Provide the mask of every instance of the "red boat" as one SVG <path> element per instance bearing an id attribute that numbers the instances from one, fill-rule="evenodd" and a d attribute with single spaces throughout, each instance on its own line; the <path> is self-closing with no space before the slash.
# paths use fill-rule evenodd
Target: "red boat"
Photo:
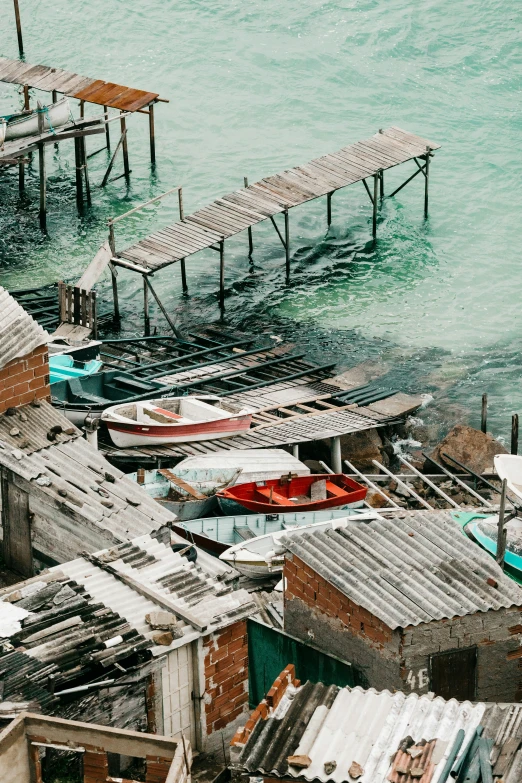
<path id="1" fill-rule="evenodd" d="M 367 495 L 367 488 L 343 474 L 317 474 L 305 476 L 283 476 L 278 479 L 272 479 L 261 482 L 244 483 L 219 491 L 217 495 L 221 509 L 226 515 L 241 513 L 245 508 L 252 512 L 269 514 L 296 511 L 309 511 L 361 505 Z"/>

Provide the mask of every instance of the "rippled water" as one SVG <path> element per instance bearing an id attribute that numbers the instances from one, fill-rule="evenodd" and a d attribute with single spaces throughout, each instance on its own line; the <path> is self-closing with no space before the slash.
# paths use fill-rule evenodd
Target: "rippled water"
<path id="1" fill-rule="evenodd" d="M 227 323 L 295 337 L 318 359 L 337 357 L 346 367 L 368 359 L 389 385 L 433 393 L 436 406 L 427 417 L 446 426 L 455 420 L 478 422 L 481 392 L 490 392 L 490 426 L 497 435 L 508 435 L 510 413 L 522 410 L 520 375 L 522 269 L 519 238 L 522 209 L 520 138 L 522 128 L 520 104 L 522 7 L 513 0 L 384 2 L 224 1 L 54 0 L 50 2 L 21 2 L 27 62 L 44 63 L 158 92 L 171 103 L 158 105 L 156 115 L 158 167 L 150 173 L 146 117 L 137 115 L 128 123 L 132 178 L 128 191 L 123 179 L 93 194 L 93 207 L 80 218 L 75 207 L 73 142 L 49 154 L 48 236 L 42 237 L 37 224 L 38 199 L 36 158 L 24 199 L 19 199 L 15 172 L 0 177 L 0 282 L 9 287 L 23 287 L 78 275 L 106 235 L 105 220 L 181 183 L 187 212 L 241 185 L 245 174 L 251 181 L 334 150 L 394 123 L 442 144 L 431 168 L 430 217 L 423 221 L 423 195 L 420 177 L 381 207 L 378 245 L 371 244 L 371 208 L 362 186 L 356 185 L 334 195 L 334 225 L 327 231 L 324 199 L 291 210 L 292 283 L 285 288 L 283 249 L 270 225 L 254 228 L 254 266 L 248 266 L 246 234 L 227 241 Z M 218 257 L 209 250 L 187 261 L 190 297 L 182 300 L 176 265 L 155 275 L 156 287 L 180 323 L 217 319 Z M 118 224 L 119 248 L 176 218 L 176 199 L 167 199 Z M 126 330 L 140 330 L 141 295 L 131 272 L 120 275 Z M 3 56 L 18 56 L 11 0 L 1 0 L 0 51 Z M 0 113 L 9 113 L 20 101 L 14 88 L 0 84 Z M 99 183 L 108 160 L 104 152 L 90 160 L 91 182 Z M 389 193 L 414 167 L 409 164 L 384 176 Z M 153 322 L 163 329 L 162 315 L 153 308 Z"/>

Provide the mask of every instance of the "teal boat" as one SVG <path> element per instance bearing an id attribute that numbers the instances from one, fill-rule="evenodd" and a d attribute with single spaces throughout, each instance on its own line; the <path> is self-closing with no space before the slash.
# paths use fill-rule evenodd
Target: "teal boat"
<path id="1" fill-rule="evenodd" d="M 103 366 L 103 362 L 95 359 L 88 361 L 75 361 L 71 355 L 67 354 L 60 354 L 49 357 L 50 375 L 50 385 L 71 378 L 80 378 L 89 376 L 100 371 L 101 367 Z"/>
<path id="2" fill-rule="evenodd" d="M 504 558 L 505 570 L 515 581 L 522 585 L 522 519 L 515 518 L 506 523 L 507 537 L 506 550 Z M 465 529 L 467 534 L 495 558 L 497 550 L 498 515 L 482 518 L 469 522 Z"/>

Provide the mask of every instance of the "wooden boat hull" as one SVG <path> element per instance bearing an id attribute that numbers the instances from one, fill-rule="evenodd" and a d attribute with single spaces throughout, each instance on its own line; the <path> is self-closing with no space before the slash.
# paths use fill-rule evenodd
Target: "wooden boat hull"
<path id="1" fill-rule="evenodd" d="M 289 481 L 282 479 L 274 479 L 263 482 L 255 482 L 238 485 L 221 491 L 217 494 L 221 510 L 227 514 L 240 513 L 241 509 L 256 513 L 265 513 L 300 511 L 316 511 L 344 506 L 351 507 L 355 504 L 362 504 L 367 494 L 367 489 L 343 474 L 318 474 L 309 476 L 293 478 Z M 312 485 L 326 480 L 326 498 L 305 500 L 304 496 L 311 490 Z"/>
<path id="2" fill-rule="evenodd" d="M 465 530 L 481 547 L 495 557 L 497 550 L 496 529 L 498 525 L 498 516 L 493 516 L 473 521 L 467 524 Z M 522 540 L 517 541 L 510 535 L 508 526 L 508 534 L 506 542 L 506 550 L 504 556 L 505 568 L 517 582 L 522 583 Z"/>
<path id="3" fill-rule="evenodd" d="M 8 141 L 34 135 L 39 133 L 38 120 L 38 114 L 35 109 L 29 114 L 24 114 L 12 115 L 8 121 L 4 139 Z M 69 101 L 66 97 L 45 108 L 43 115 L 43 127 L 45 131 L 65 125 L 71 118 L 71 114 Z"/>
<path id="4" fill-rule="evenodd" d="M 516 495 L 518 499 L 522 501 L 522 456 L 511 455 L 507 454 L 502 454 L 494 456 L 494 466 L 500 480 L 507 479 L 507 488 Z"/>
<path id="5" fill-rule="evenodd" d="M 217 507 L 217 501 L 214 495 L 200 500 L 199 499 L 174 501 L 161 498 L 154 498 L 164 507 L 176 515 L 179 522 L 194 520 L 212 514 Z"/>
<path id="6" fill-rule="evenodd" d="M 238 417 L 201 424 L 197 423 L 189 425 L 166 428 L 161 426 L 117 423 L 104 418 L 111 439 L 118 448 L 126 448 L 134 446 L 145 446 L 209 440 L 232 437 L 249 430 L 252 418 L 252 413 Z"/>
<path id="7" fill-rule="evenodd" d="M 226 516 L 234 516 L 244 514 L 257 514 L 261 513 L 266 514 L 271 513 L 265 509 L 261 512 L 256 508 L 250 508 L 250 506 L 239 502 L 230 498 L 218 495 L 218 502 L 220 511 Z M 353 502 L 324 508 L 302 509 L 306 513 L 310 513 L 315 510 L 319 511 L 334 508 L 339 510 L 343 510 L 351 508 L 359 508 L 363 506 L 365 500 L 358 500 Z M 291 513 L 292 510 L 295 510 L 295 506 L 279 507 L 280 506 L 272 507 L 278 510 L 273 513 Z"/>

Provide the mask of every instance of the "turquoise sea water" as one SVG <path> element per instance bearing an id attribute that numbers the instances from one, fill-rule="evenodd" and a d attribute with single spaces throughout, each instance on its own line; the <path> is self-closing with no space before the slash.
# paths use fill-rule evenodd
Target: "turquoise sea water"
<path id="1" fill-rule="evenodd" d="M 425 419 L 445 427 L 456 421 L 478 422 L 482 391 L 490 393 L 490 427 L 496 435 L 508 435 L 511 412 L 522 412 L 520 376 L 522 264 L 519 239 L 522 211 L 521 166 L 522 6 L 512 0 L 461 0 L 317 2 L 313 0 L 216 1 L 56 0 L 50 2 L 20 0 L 27 62 L 47 64 L 157 92 L 171 101 L 156 108 L 157 168 L 150 172 L 146 116 L 135 115 L 129 122 L 131 187 L 122 179 L 101 191 L 93 187 L 93 206 L 80 218 L 75 207 L 73 143 L 49 150 L 48 237 L 38 229 L 37 160 L 32 166 L 25 198 L 19 198 L 15 171 L 0 176 L 0 283 L 13 289 L 78 276 L 106 235 L 106 220 L 174 186 L 183 184 L 186 213 L 241 185 L 244 174 L 252 181 L 365 138 L 383 127 L 395 124 L 443 144 L 431 166 L 430 219 L 423 221 L 423 184 L 420 177 L 381 207 L 377 246 L 371 243 L 371 207 L 362 185 L 355 185 L 333 196 L 333 225 L 327 233 L 325 199 L 291 210 L 292 283 L 285 288 L 283 250 L 270 224 L 254 228 L 254 266 L 249 268 L 245 233 L 227 242 L 227 323 L 298 339 L 315 359 L 338 358 L 346 367 L 367 360 L 387 385 L 434 394 Z M 181 324 L 217 320 L 218 259 L 211 250 L 187 260 L 190 297 L 182 300 L 177 266 L 159 272 L 153 280 L 165 303 Z M 176 199 L 169 198 L 117 224 L 117 241 L 120 248 L 176 218 Z M 140 330 L 141 293 L 134 274 L 120 274 L 125 330 Z M 11 0 L 0 0 L 0 55 L 18 56 Z M 21 103 L 15 87 L 0 84 L 0 113 L 8 113 Z M 90 160 L 91 184 L 100 183 L 108 159 L 104 152 Z M 388 193 L 414 170 L 411 163 L 384 176 Z M 153 323 L 163 330 L 162 315 L 152 307 Z"/>

